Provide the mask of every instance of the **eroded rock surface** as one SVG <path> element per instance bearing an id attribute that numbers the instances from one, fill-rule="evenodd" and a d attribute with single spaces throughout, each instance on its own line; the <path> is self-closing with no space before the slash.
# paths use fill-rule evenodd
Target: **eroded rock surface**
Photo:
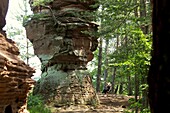
<path id="1" fill-rule="evenodd" d="M 96 4 L 96 0 L 52 0 L 49 2 L 45 2 L 41 3 L 36 0 L 30 0 L 31 9 L 35 13 L 25 26 L 28 38 L 33 43 L 34 49 L 35 54 L 40 58 L 42 65 L 42 77 L 35 90 L 36 93 L 41 93 L 47 99 L 51 102 L 53 101 L 55 106 L 65 105 L 70 104 L 98 104 L 98 99 L 96 93 L 90 81 L 90 76 L 86 73 L 82 71 L 87 69 L 86 68 L 87 63 L 93 59 L 93 51 L 95 51 L 98 45 L 97 38 L 96 36 L 91 36 L 92 32 L 96 32 L 98 25 L 92 22 L 93 20 L 92 15 L 89 15 L 89 13 L 97 9 L 97 7 L 91 7 Z"/>
<path id="2" fill-rule="evenodd" d="M 19 55 L 19 50 L 17 47 L 15 42 L 10 39 L 7 38 L 6 35 L 5 31 L 2 30 L 6 23 L 5 18 L 7 12 L 8 6 L 8 0 L 1 0 L 0 5 L 0 113 L 28 113 L 27 108 L 27 97 L 29 92 L 33 86 L 35 82 L 31 77 L 32 77 L 35 70 L 27 65 L 18 57 Z"/>
<path id="3" fill-rule="evenodd" d="M 26 107 L 27 97 L 29 92 L 33 86 L 35 82 L 35 81 L 31 79 L 35 70 L 30 67 L 20 60 L 18 56 L 19 54 L 18 48 L 15 46 L 15 42 L 14 42 L 11 40 L 6 38 L 4 35 L 0 34 L 0 112 L 2 113 L 6 113 L 5 110 L 6 109 L 7 110 L 11 109 L 13 111 L 8 113 L 17 113 L 15 112 L 22 113 L 26 113 L 27 105 Z"/>

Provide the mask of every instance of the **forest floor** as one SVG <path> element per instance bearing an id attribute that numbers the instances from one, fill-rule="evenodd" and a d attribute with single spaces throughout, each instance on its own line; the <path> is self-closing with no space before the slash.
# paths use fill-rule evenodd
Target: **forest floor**
<path id="1" fill-rule="evenodd" d="M 56 113 L 125 113 L 125 111 L 129 110 L 127 109 L 129 105 L 128 100 L 134 97 L 124 96 L 118 95 L 108 94 L 107 96 L 102 94 L 98 94 L 98 95 L 100 101 L 100 105 L 96 106 L 89 106 L 85 105 L 73 106 L 65 107 L 61 107 L 57 109 L 58 112 Z"/>

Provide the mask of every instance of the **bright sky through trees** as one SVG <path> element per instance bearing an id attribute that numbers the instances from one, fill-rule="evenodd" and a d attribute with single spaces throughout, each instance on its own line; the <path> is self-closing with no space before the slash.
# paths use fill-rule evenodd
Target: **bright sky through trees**
<path id="1" fill-rule="evenodd" d="M 8 38 L 12 38 L 12 40 L 13 40 L 17 43 L 23 43 L 26 47 L 26 33 L 25 29 L 22 25 L 22 21 L 18 20 L 17 17 L 21 17 L 22 20 L 22 17 L 20 16 L 24 15 L 24 11 L 25 9 L 23 0 L 11 0 L 9 1 L 9 5 L 8 12 L 6 18 L 6 26 L 4 27 L 4 31 L 5 29 L 8 37 Z M 35 73 L 33 78 L 37 80 L 40 77 L 41 71 L 40 61 L 39 61 L 38 57 L 34 56 L 29 59 L 29 65 L 34 68 L 36 69 L 36 73 Z M 13 36 L 9 36 L 9 32 L 16 32 L 17 30 L 21 30 L 21 33 L 18 35 Z M 32 12 L 28 3 L 28 1 L 26 5 L 27 9 L 27 15 L 32 14 Z M 29 53 L 34 54 L 34 51 L 32 46 L 29 50 Z M 20 47 L 20 49 L 20 54 L 22 51 Z M 25 40 L 20 40 L 22 38 Z"/>
<path id="2" fill-rule="evenodd" d="M 26 37 L 26 33 L 25 29 L 22 25 L 22 20 L 19 20 L 23 18 L 20 16 L 24 15 L 25 6 L 24 5 L 24 0 L 11 0 L 9 1 L 9 5 L 8 12 L 6 18 L 6 27 L 5 25 L 4 30 L 6 30 L 8 38 L 12 38 L 12 40 L 13 40 L 17 43 L 25 43 L 26 46 L 26 38 L 23 39 L 25 40 L 19 40 L 23 37 Z M 29 60 L 29 65 L 34 68 L 36 69 L 36 73 L 35 73 L 33 78 L 37 79 L 36 80 L 40 77 L 41 73 L 41 64 L 38 58 L 38 57 L 34 56 L 36 57 L 31 57 Z M 22 34 L 13 36 L 9 36 L 9 32 L 16 32 L 16 30 L 21 30 L 22 32 Z M 26 0 L 27 2 L 26 6 L 27 10 L 27 15 L 33 14 L 31 10 L 28 2 L 30 0 Z M 91 62 L 89 62 L 87 66 L 87 68 L 91 71 L 94 67 L 92 68 Z M 28 51 L 32 54 L 34 54 L 34 52 L 33 47 Z M 20 48 L 20 53 L 22 53 L 22 51 L 26 51 Z M 20 19 L 17 17 L 21 17 Z"/>

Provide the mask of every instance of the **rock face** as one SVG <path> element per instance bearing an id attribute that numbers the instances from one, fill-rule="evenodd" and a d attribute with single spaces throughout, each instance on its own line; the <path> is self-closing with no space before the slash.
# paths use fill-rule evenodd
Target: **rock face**
<path id="1" fill-rule="evenodd" d="M 31 9 L 35 13 L 25 26 L 28 38 L 32 42 L 34 47 L 34 51 L 41 61 L 42 65 L 42 77 L 40 81 L 37 85 L 35 91 L 36 93 L 40 93 L 47 99 L 54 102 L 56 106 L 60 105 L 73 104 L 91 104 L 98 103 L 98 99 L 95 91 L 92 84 L 90 76 L 82 70 L 86 70 L 86 64 L 93 59 L 93 54 L 92 52 L 96 50 L 98 44 L 97 37 L 91 35 L 92 33 L 97 31 L 98 24 L 92 23 L 93 20 L 92 17 L 89 13 L 97 9 L 97 7 L 91 7 L 97 2 L 94 0 L 50 0 L 47 2 L 41 2 L 41 3 L 36 0 L 30 0 Z"/>
<path id="2" fill-rule="evenodd" d="M 27 97 L 29 92 L 33 86 L 33 85 L 35 82 L 35 81 L 31 79 L 31 77 L 35 71 L 30 67 L 20 60 L 18 56 L 19 55 L 19 51 L 15 44 L 12 40 L 8 39 L 4 36 L 1 33 L 0 36 L 0 112 L 3 113 L 17 113 L 15 112 L 22 113 L 26 113 L 27 106 L 26 101 L 27 103 Z"/>
<path id="3" fill-rule="evenodd" d="M 19 54 L 19 50 L 16 46 L 15 42 L 14 42 L 10 39 L 6 38 L 6 35 L 4 31 L 2 31 L 2 29 L 4 26 L 6 22 L 5 23 L 5 18 L 8 6 L 8 1 L 6 0 L 1 0 L 0 7 L 0 53 L 0 113 L 27 113 L 27 97 L 29 92 L 33 86 L 35 82 L 35 81 L 31 79 L 35 70 L 30 67 L 27 65 L 22 61 L 20 59 L 18 56 Z"/>
<path id="4" fill-rule="evenodd" d="M 5 19 L 7 12 L 8 8 L 8 4 L 9 0 L 1 0 L 0 7 L 0 30 L 2 30 L 2 29 L 5 25 L 6 23 Z"/>

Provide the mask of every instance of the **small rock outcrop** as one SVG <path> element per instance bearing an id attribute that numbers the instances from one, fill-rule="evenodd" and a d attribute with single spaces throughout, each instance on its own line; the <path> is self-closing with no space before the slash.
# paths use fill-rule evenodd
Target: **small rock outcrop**
<path id="1" fill-rule="evenodd" d="M 44 96 L 48 103 L 54 102 L 54 106 L 68 105 L 71 104 L 98 104 L 98 99 L 95 90 L 92 85 L 91 79 L 88 73 L 85 72 L 87 63 L 93 59 L 93 53 L 97 48 L 98 44 L 97 37 L 91 34 L 96 33 L 98 25 L 93 22 L 93 16 L 89 13 L 96 10 L 95 3 L 96 5 L 96 0 L 51 0 L 42 2 L 38 2 L 38 0 L 30 0 L 31 7 L 34 14 L 31 18 L 25 25 L 27 35 L 29 39 L 33 44 L 35 54 L 38 56 L 42 64 L 42 75 L 41 79 L 37 84 L 35 88 L 35 93 L 39 93 Z"/>
<path id="2" fill-rule="evenodd" d="M 35 70 L 24 63 L 19 57 L 19 50 L 17 47 L 15 42 L 10 39 L 7 38 L 6 35 L 5 31 L 2 30 L 6 23 L 5 21 L 5 17 L 7 12 L 8 6 L 8 0 L 1 0 L 0 7 L 0 113 L 28 113 L 27 108 L 27 97 L 29 92 L 35 83 L 36 82 L 32 79 L 30 78 L 32 77 Z"/>

